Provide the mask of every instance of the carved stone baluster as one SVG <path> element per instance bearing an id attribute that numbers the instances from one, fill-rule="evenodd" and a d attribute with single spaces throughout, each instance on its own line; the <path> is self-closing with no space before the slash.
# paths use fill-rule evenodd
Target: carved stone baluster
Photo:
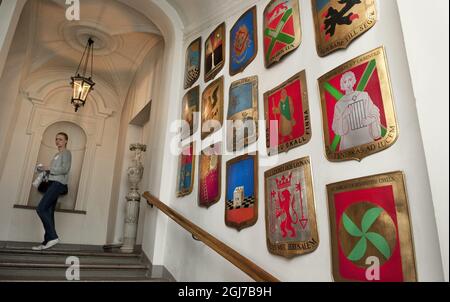
<path id="1" fill-rule="evenodd" d="M 133 253 L 136 240 L 141 196 L 139 190 L 139 183 L 142 179 L 143 173 L 143 167 L 141 160 L 142 153 L 146 151 L 146 145 L 140 144 L 130 144 L 130 151 L 135 151 L 135 156 L 130 167 L 129 167 L 127 171 L 129 187 L 129 191 L 126 197 L 127 202 L 126 207 L 124 234 L 123 244 L 120 250 L 125 253 Z"/>

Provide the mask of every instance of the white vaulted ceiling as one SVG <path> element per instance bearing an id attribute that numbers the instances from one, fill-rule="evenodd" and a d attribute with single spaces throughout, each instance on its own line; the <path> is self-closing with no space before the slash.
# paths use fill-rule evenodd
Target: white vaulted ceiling
<path id="1" fill-rule="evenodd" d="M 224 21 L 225 16 L 233 13 L 243 7 L 252 5 L 260 0 L 166 0 L 177 12 L 184 25 L 185 33 L 189 34 L 196 30 L 204 24 L 211 22 L 215 22 L 218 23 Z"/>
<path id="2" fill-rule="evenodd" d="M 31 29 L 35 31 L 32 52 L 31 75 L 47 72 L 66 72 L 68 81 L 75 72 L 88 38 L 92 37 L 95 42 L 94 59 L 94 80 L 117 96 L 119 101 L 123 102 L 136 72 L 147 54 L 162 38 L 160 32 L 152 22 L 135 10 L 117 1 L 105 0 L 81 0 L 81 21 L 67 21 L 66 16 L 66 9 L 65 0 L 32 0 L 31 8 L 36 19 Z"/>

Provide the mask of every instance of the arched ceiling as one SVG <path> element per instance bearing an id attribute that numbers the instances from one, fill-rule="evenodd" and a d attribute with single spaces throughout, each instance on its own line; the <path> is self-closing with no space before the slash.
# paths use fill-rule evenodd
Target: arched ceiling
<path id="1" fill-rule="evenodd" d="M 68 82 L 75 72 L 88 38 L 92 37 L 94 41 L 94 80 L 109 89 L 123 102 L 137 70 L 148 53 L 156 44 L 162 40 L 161 34 L 155 25 L 143 15 L 118 1 L 104 0 L 81 0 L 81 21 L 70 21 L 66 19 L 66 9 L 65 0 L 30 0 L 28 4 L 35 19 L 29 28 L 34 31 L 32 45 L 31 74 L 59 71 L 67 73 Z"/>
<path id="2" fill-rule="evenodd" d="M 184 26 L 184 32 L 188 35 L 196 30 L 204 24 L 215 21 L 223 21 L 223 16 L 233 13 L 237 10 L 239 10 L 243 7 L 252 5 L 260 0 L 166 0 L 177 12 Z"/>
<path id="3" fill-rule="evenodd" d="M 117 96 L 117 101 L 123 103 L 126 97 L 137 70 L 153 47 L 163 40 L 160 31 L 150 20 L 138 11 L 120 1 L 112 0 L 81 0 L 81 21 L 70 21 L 66 19 L 66 0 L 28 0 L 27 7 L 35 20 L 30 20 L 31 50 L 31 67 L 30 74 L 31 78 L 35 78 L 41 74 L 60 72 L 60 77 L 69 79 L 75 72 L 88 38 L 92 37 L 95 41 L 94 76 L 98 88 L 106 88 L 108 92 Z M 183 24 L 185 34 L 192 32 L 207 22 L 213 22 L 218 18 L 244 4 L 249 5 L 256 0 L 164 0 L 174 8 Z"/>

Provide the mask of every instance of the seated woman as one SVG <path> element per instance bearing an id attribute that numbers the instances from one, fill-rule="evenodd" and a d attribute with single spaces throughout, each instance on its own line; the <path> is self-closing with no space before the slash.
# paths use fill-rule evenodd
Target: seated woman
<path id="1" fill-rule="evenodd" d="M 68 182 L 68 177 L 71 166 L 71 161 L 72 157 L 70 151 L 66 149 L 68 140 L 68 134 L 61 132 L 56 135 L 55 142 L 59 152 L 54 156 L 49 167 L 45 166 L 41 168 L 49 173 L 49 180 L 46 189 L 43 190 L 45 193 L 36 210 L 41 220 L 45 230 L 44 240 L 41 245 L 31 248 L 34 250 L 45 250 L 50 248 L 59 243 L 59 239 L 55 227 L 54 213 L 59 196 L 67 194 L 68 190 L 67 184 Z"/>

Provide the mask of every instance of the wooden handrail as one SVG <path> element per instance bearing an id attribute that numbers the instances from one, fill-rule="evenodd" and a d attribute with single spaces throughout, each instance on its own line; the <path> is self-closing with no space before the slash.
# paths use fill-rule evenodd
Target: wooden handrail
<path id="1" fill-rule="evenodd" d="M 279 280 L 233 249 L 222 242 L 187 219 L 172 209 L 148 192 L 144 192 L 143 196 L 149 205 L 155 206 L 198 239 L 229 261 L 256 281 L 269 282 L 279 282 Z"/>

